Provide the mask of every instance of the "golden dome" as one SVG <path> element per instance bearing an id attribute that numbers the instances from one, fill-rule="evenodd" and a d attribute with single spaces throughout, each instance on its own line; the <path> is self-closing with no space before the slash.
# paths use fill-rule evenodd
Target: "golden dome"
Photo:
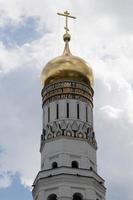
<path id="1" fill-rule="evenodd" d="M 82 59 L 76 56 L 73 56 L 70 51 L 68 42 L 70 41 L 70 35 L 68 34 L 66 35 L 65 33 L 64 38 L 65 44 L 65 48 L 62 56 L 57 57 L 48 62 L 42 71 L 41 77 L 43 86 L 46 86 L 50 84 L 54 83 L 58 81 L 67 80 L 73 80 L 82 82 L 86 84 L 90 84 L 92 87 L 93 81 L 93 75 L 91 67 Z"/>

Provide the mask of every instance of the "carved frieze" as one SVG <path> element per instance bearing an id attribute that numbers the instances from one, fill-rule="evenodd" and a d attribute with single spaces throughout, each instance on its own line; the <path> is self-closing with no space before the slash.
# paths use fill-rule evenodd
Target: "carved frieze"
<path id="1" fill-rule="evenodd" d="M 70 121 L 72 122 L 68 121 L 67 122 L 64 120 L 57 120 L 59 121 L 54 121 L 54 122 L 49 124 L 46 126 L 46 130 L 42 131 L 46 134 L 42 136 L 41 137 L 41 144 L 44 141 L 49 140 L 53 138 L 60 137 L 58 136 L 74 137 L 76 138 L 88 140 L 88 142 L 92 144 L 95 147 L 93 148 L 97 148 L 97 144 L 95 139 L 95 135 L 93 130 L 90 126 L 89 124 L 81 122 L 77 122 L 76 120 Z"/>
<path id="2" fill-rule="evenodd" d="M 43 104 L 46 104 L 51 102 L 54 101 L 62 99 L 75 99 L 80 100 L 87 103 L 91 104 L 92 107 L 93 105 L 93 89 L 88 85 L 86 85 L 82 83 L 74 81 L 63 81 L 61 82 L 55 83 L 43 88 L 42 93 L 42 98 Z"/>

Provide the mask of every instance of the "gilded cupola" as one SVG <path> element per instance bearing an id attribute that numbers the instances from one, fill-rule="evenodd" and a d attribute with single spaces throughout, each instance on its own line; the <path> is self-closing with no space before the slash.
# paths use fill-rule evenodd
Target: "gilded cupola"
<path id="1" fill-rule="evenodd" d="M 64 51 L 62 55 L 55 58 L 49 61 L 46 65 L 42 71 L 41 77 L 43 86 L 46 86 L 53 83 L 64 80 L 72 80 L 79 81 L 83 83 L 88 84 L 92 86 L 93 82 L 93 73 L 91 68 L 87 63 L 86 61 L 79 57 L 72 55 L 69 48 L 69 42 L 71 38 L 70 34 L 68 32 L 69 30 L 66 22 L 66 28 L 65 26 L 66 32 L 63 37 L 65 44 L 65 46 Z M 66 11 L 63 16 L 67 16 L 66 19 L 68 17 L 75 18 L 73 17 L 68 15 L 67 11 Z"/>

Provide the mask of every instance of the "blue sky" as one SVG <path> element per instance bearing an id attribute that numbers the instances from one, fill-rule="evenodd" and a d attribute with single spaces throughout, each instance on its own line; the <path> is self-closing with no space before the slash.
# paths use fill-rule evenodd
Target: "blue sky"
<path id="1" fill-rule="evenodd" d="M 0 189 L 0 196 L 2 200 L 7 200 L 11 199 L 18 200 L 18 199 L 21 200 L 25 199 L 26 200 L 32 200 L 32 195 L 28 188 L 22 187 L 22 186 L 19 179 L 19 176 L 16 175 L 13 179 L 12 185 L 9 187 L 4 189 Z"/>
<path id="2" fill-rule="evenodd" d="M 129 0 L 103 0 L 99 1 L 93 0 L 79 0 L 75 1 L 67 0 L 55 0 L 54 5 L 52 0 L 39 1 L 31 0 L 0 0 L 0 102 L 1 106 L 0 111 L 0 196 L 1 200 L 8 200 L 23 199 L 28 200 L 32 199 L 31 194 L 31 186 L 37 173 L 40 168 L 40 162 L 39 145 L 42 126 L 41 97 L 41 87 L 40 74 L 42 69 L 49 60 L 62 53 L 64 44 L 62 39 L 64 23 L 63 19 L 56 15 L 57 12 L 68 9 L 78 19 L 70 22 L 70 27 L 72 39 L 70 44 L 71 52 L 75 55 L 82 57 L 91 64 L 94 73 L 95 81 L 94 89 L 95 93 L 94 100 L 94 120 L 96 136 L 98 144 L 98 169 L 99 173 L 105 180 L 105 184 L 107 188 L 107 200 L 132 200 L 133 193 L 132 189 L 133 181 L 133 174 L 132 170 L 133 166 L 133 136 L 132 132 L 133 128 L 133 80 L 132 76 L 133 72 L 133 59 L 132 55 L 133 49 L 133 33 L 132 18 L 133 2 Z"/>
<path id="3" fill-rule="evenodd" d="M 15 24 L 13 23 L 9 20 L 5 26 L 0 28 L 0 40 L 8 47 L 15 45 L 19 45 L 20 46 L 26 43 L 30 43 L 35 40 L 41 36 L 41 31 L 37 30 L 38 26 L 38 20 L 40 20 L 36 17 L 26 17 L 28 18 L 23 18 L 21 22 L 19 24 Z"/>

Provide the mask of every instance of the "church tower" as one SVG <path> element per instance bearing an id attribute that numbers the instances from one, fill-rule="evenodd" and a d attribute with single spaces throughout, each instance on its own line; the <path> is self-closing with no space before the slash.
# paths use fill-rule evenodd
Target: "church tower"
<path id="1" fill-rule="evenodd" d="M 92 70 L 88 64 L 82 59 L 72 54 L 69 48 L 70 36 L 67 22 L 68 18 L 75 18 L 66 11 L 62 14 L 58 13 L 58 14 L 66 17 L 66 25 L 65 29 L 66 31 L 63 37 L 65 45 L 64 51 L 62 55 L 53 59 L 47 63 L 42 72 L 42 81 L 43 85 L 42 94 L 43 124 L 43 131 L 41 137 L 40 154 L 41 152 L 41 168 L 33 184 L 33 199 L 36 200 L 105 200 L 105 193 L 104 180 L 97 174 L 97 161 L 96 156 L 97 144 L 94 131 L 93 122 L 93 75 Z"/>

